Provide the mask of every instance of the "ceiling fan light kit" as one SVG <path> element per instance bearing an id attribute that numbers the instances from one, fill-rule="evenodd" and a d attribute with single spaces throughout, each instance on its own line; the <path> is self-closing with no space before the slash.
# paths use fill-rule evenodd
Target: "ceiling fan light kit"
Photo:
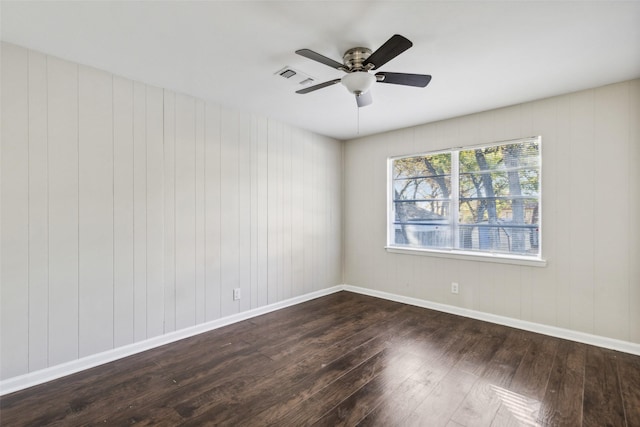
<path id="1" fill-rule="evenodd" d="M 309 49 L 299 49 L 296 53 L 307 58 L 347 73 L 340 79 L 335 79 L 296 91 L 299 94 L 306 94 L 335 84 L 339 82 L 343 84 L 349 92 L 355 95 L 358 107 L 370 105 L 373 101 L 369 88 L 376 82 L 418 87 L 426 87 L 431 79 L 430 75 L 385 72 L 373 74 L 369 71 L 379 68 L 412 46 L 412 42 L 400 35 L 395 34 L 373 53 L 369 48 L 357 47 L 347 50 L 343 56 L 343 64 Z"/>
<path id="2" fill-rule="evenodd" d="M 376 77 L 374 75 L 364 71 L 356 71 L 347 74 L 341 78 L 341 82 L 347 89 L 349 92 L 358 96 L 368 91 L 373 84 L 376 80 Z"/>

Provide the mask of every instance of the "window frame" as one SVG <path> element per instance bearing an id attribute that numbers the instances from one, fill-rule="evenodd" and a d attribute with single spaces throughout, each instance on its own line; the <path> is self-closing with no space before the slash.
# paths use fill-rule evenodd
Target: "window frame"
<path id="1" fill-rule="evenodd" d="M 543 243 L 542 239 L 543 221 L 542 192 L 543 184 L 542 139 L 541 135 L 473 145 L 468 145 L 404 155 L 393 156 L 387 157 L 387 205 L 386 242 L 385 249 L 390 253 L 429 256 L 478 261 L 545 267 L 547 263 L 543 256 Z M 454 157 L 458 160 L 459 156 L 452 153 L 470 150 L 506 145 L 530 142 L 538 143 L 538 171 L 539 175 L 537 196 L 538 202 L 538 225 L 539 229 L 538 238 L 539 251 L 537 255 L 523 255 L 486 251 L 470 251 L 459 248 L 434 248 L 399 245 L 394 244 L 395 229 L 394 180 L 393 166 L 395 161 L 399 159 L 444 154 L 451 154 L 451 182 L 452 194 L 450 204 L 450 211 L 455 213 L 454 220 L 451 225 L 452 239 L 459 245 L 458 232 L 458 224 L 454 222 L 459 220 L 459 180 L 460 176 L 459 161 L 454 161 Z"/>

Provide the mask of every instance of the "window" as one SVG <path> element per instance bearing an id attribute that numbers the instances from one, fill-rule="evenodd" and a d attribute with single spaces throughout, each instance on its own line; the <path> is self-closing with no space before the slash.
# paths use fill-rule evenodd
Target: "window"
<path id="1" fill-rule="evenodd" d="M 515 258 L 540 259 L 540 137 L 531 138 L 494 144 L 390 159 L 390 207 L 388 227 L 388 245 L 392 248 L 399 248 L 454 252 L 462 254 L 488 254 Z"/>

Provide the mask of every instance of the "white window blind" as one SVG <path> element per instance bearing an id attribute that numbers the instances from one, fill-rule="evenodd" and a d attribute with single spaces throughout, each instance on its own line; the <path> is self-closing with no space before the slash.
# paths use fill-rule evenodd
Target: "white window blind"
<path id="1" fill-rule="evenodd" d="M 390 159 L 391 190 L 388 232 L 389 246 L 394 247 L 512 255 L 539 259 L 541 254 L 540 241 L 540 137 L 536 137 L 481 146 L 393 158 Z"/>

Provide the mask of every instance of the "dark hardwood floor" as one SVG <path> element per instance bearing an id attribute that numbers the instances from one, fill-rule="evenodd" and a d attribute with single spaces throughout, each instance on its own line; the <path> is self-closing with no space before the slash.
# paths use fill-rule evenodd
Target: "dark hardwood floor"
<path id="1" fill-rule="evenodd" d="M 346 426 L 640 426 L 640 357 L 352 293 L 341 292 L 229 326 L 0 398 L 0 422 L 3 426 L 84 425 L 163 425 L 300 426 L 305 425 Z"/>

